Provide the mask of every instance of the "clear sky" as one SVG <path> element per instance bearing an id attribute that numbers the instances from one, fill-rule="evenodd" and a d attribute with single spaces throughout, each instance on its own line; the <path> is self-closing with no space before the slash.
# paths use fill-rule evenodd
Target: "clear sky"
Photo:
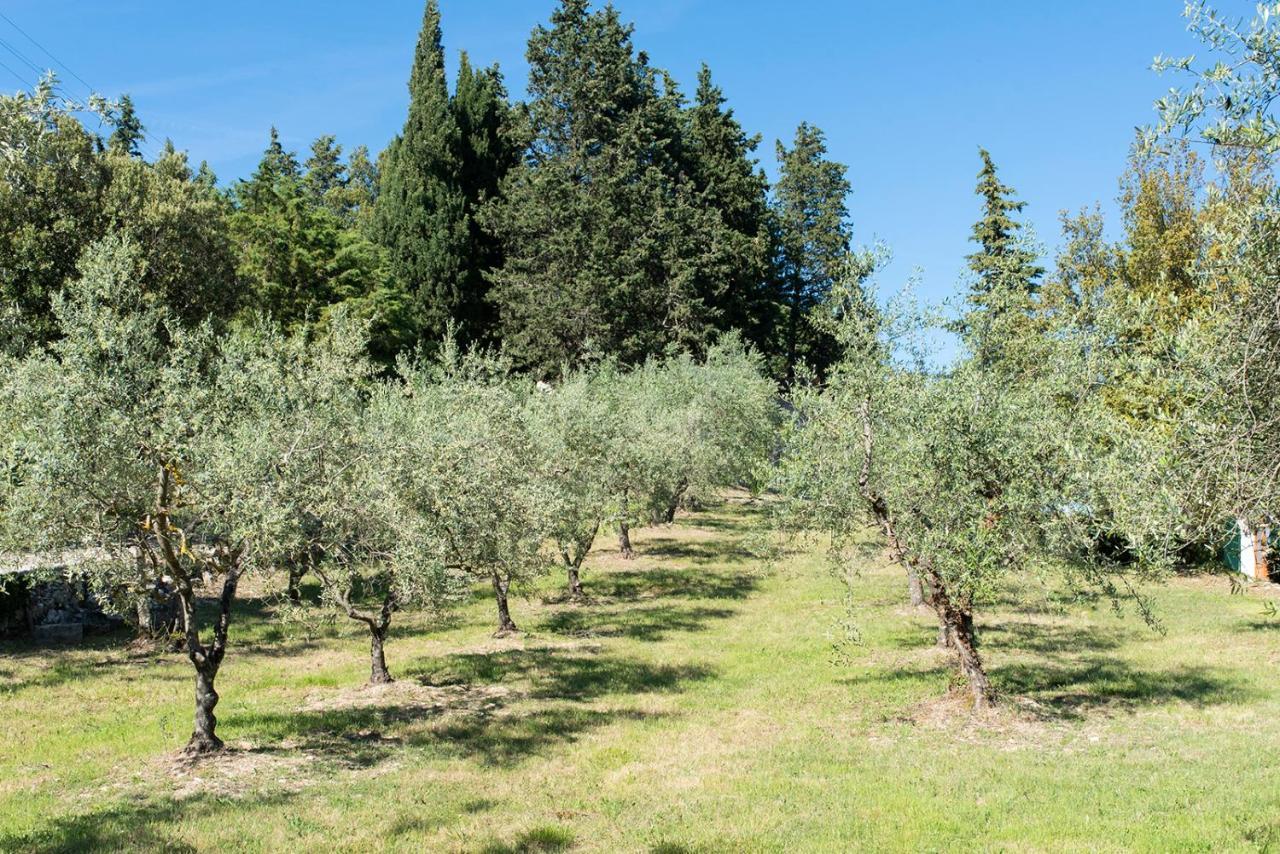
<path id="1" fill-rule="evenodd" d="M 1183 0 L 881 0 L 792 0 L 615 0 L 624 18 L 635 23 L 634 42 L 692 92 L 698 65 L 706 60 L 747 130 L 762 133 L 761 162 L 773 175 L 775 139 L 788 139 L 798 121 L 807 120 L 826 130 L 832 156 L 848 165 L 854 192 L 849 204 L 858 243 L 883 239 L 896 258 L 883 283 L 893 287 L 919 265 L 925 294 L 936 299 L 954 291 L 978 205 L 973 193 L 980 144 L 991 150 L 1005 178 L 1029 204 L 1026 215 L 1051 253 L 1058 239 L 1058 211 L 1100 203 L 1110 212 L 1135 127 L 1152 121 L 1151 102 L 1172 84 L 1148 70 L 1154 55 L 1195 52 L 1180 15 Z M 131 93 L 156 148 L 165 137 L 212 165 L 224 183 L 252 171 L 274 123 L 288 146 L 302 151 L 321 133 L 334 133 L 346 147 L 366 143 L 375 154 L 400 129 L 407 101 L 406 82 L 422 10 L 420 0 L 375 0 L 359 3 L 318 0 L 224 0 L 218 3 L 177 3 L 154 0 L 5 0 L 1 11 L 100 93 Z M 441 0 L 445 45 L 453 64 L 463 48 L 477 64 L 501 63 L 513 96 L 522 95 L 526 79 L 525 42 L 531 28 L 548 17 L 555 0 Z M 53 62 L 5 20 L 0 20 L 0 62 L 25 79 L 37 76 L 9 47 L 41 67 Z M 1220 0 L 1220 8 L 1249 15 L 1253 2 Z M 22 82 L 0 67 L 0 85 L 14 89 Z M 63 73 L 68 93 L 85 91 L 76 80 Z"/>

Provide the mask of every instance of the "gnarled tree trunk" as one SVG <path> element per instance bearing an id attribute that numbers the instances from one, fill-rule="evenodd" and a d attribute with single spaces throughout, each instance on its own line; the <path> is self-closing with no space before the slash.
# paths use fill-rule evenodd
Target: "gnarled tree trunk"
<path id="1" fill-rule="evenodd" d="M 896 561 L 910 572 L 914 571 L 927 585 L 929 603 L 937 614 L 940 626 L 939 645 L 953 648 L 956 652 L 959 669 L 968 683 L 975 710 L 987 707 L 993 701 L 993 690 L 978 652 L 971 607 L 953 601 L 943 579 L 932 566 L 907 551 L 897 534 L 890 509 L 884 496 L 869 488 L 873 441 L 868 401 L 861 407 L 864 452 L 859 481 L 859 490 L 884 532 Z"/>
<path id="2" fill-rule="evenodd" d="M 682 477 L 672 495 L 664 514 L 664 521 L 668 524 L 673 523 L 677 511 L 681 500 L 688 487 L 688 480 Z"/>
<path id="3" fill-rule="evenodd" d="M 636 556 L 629 535 L 629 524 L 625 521 L 619 522 L 619 547 L 621 555 L 625 559 L 632 559 Z"/>
<path id="4" fill-rule="evenodd" d="M 598 533 L 600 525 L 598 521 L 589 532 L 580 536 L 567 548 L 562 546 L 561 555 L 566 567 L 570 597 L 575 600 L 583 599 L 584 594 L 580 578 L 580 572 L 581 566 L 590 550 Z"/>
<path id="5" fill-rule="evenodd" d="M 518 631 L 518 628 L 511 617 L 508 602 L 509 580 L 495 570 L 492 574 L 492 581 L 496 600 L 498 620 L 498 629 L 494 636 L 502 636 Z"/>
<path id="6" fill-rule="evenodd" d="M 384 651 L 384 646 L 387 629 L 383 627 L 379 628 L 371 626 L 371 667 L 370 684 L 389 684 L 394 681 L 387 668 Z"/>
<path id="7" fill-rule="evenodd" d="M 201 643 L 195 614 L 196 597 L 189 581 L 181 581 L 178 592 L 188 655 L 196 671 L 194 730 L 184 750 L 189 755 L 201 755 L 221 750 L 225 744 L 216 734 L 217 719 L 213 711 L 220 699 L 215 687 L 215 680 L 225 655 L 230 613 L 241 571 L 238 555 L 233 557 L 223 576 L 223 586 L 219 601 L 219 613 L 215 622 L 212 643 L 208 645 Z"/>
<path id="8" fill-rule="evenodd" d="M 908 567 L 908 584 L 910 605 L 914 608 L 919 608 L 926 604 L 923 587 L 919 574 L 914 567 Z"/>

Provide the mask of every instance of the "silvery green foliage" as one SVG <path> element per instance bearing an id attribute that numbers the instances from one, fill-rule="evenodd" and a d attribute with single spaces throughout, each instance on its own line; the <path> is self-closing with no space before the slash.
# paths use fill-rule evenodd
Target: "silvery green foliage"
<path id="1" fill-rule="evenodd" d="M 624 430 L 624 414 L 619 405 L 619 390 L 625 382 L 624 376 L 611 362 L 590 368 L 567 371 L 556 386 L 539 385 L 529 400 L 527 421 L 535 451 L 536 471 L 547 501 L 548 538 L 555 551 L 555 558 L 576 571 L 591 548 L 601 527 L 617 515 L 616 449 Z"/>
<path id="2" fill-rule="evenodd" d="M 1280 27 L 1277 23 L 1280 3 L 1258 3 L 1253 17 L 1247 20 L 1223 13 L 1203 0 L 1188 0 L 1184 10 L 1188 30 L 1218 58 L 1212 65 L 1196 66 L 1196 57 L 1157 57 L 1153 66 L 1158 72 L 1177 71 L 1192 77 L 1189 87 L 1171 89 L 1167 96 L 1155 102 L 1161 122 L 1147 134 L 1147 141 L 1154 144 L 1162 134 L 1198 132 L 1203 139 L 1216 145 L 1241 146 L 1268 152 L 1280 149 L 1280 124 L 1274 112 L 1274 102 L 1280 91 Z"/>
<path id="3" fill-rule="evenodd" d="M 402 365 L 403 383 L 380 386 L 370 404 L 371 428 L 383 435 L 388 454 L 383 470 L 387 490 L 402 509 L 400 533 L 407 547 L 433 571 L 467 579 L 494 579 L 504 585 L 537 576 L 548 568 L 541 550 L 548 523 L 547 485 L 536 475 L 536 449 L 525 418 L 532 382 L 512 375 L 502 361 L 474 353 L 461 354 L 450 344 L 444 347 L 438 365 Z"/>
<path id="4" fill-rule="evenodd" d="M 993 309 L 988 317 L 970 316 L 966 344 L 980 343 L 943 371 L 931 367 L 921 343 L 930 321 L 905 299 L 882 311 L 874 305 L 859 279 L 850 278 L 834 291 L 827 323 L 846 353 L 824 387 L 800 387 L 793 393 L 793 414 L 785 428 L 777 483 L 785 498 L 784 520 L 831 534 L 837 555 L 860 539 L 868 521 L 878 527 L 895 560 L 919 575 L 979 705 L 991 694 L 976 648 L 973 610 L 991 599 L 1009 573 L 1066 570 L 1072 578 L 1095 582 L 1111 594 L 1130 589 L 1129 576 L 1154 564 L 1122 565 L 1090 551 L 1102 502 L 1123 503 L 1131 492 L 1131 449 L 1109 428 L 1092 379 L 1097 351 L 1072 337 L 1069 330 L 1038 329 L 1027 308 L 1025 287 L 994 288 L 987 297 Z M 1146 556 L 1147 530 L 1118 530 L 1133 551 Z"/>
<path id="5" fill-rule="evenodd" d="M 9 369 L 3 379 L 4 421 L 15 429 L 7 438 L 9 469 L 0 490 L 0 532 L 5 548 L 22 554 L 76 551 L 75 564 L 102 598 L 122 612 L 140 596 L 177 597 L 187 654 L 196 674 L 195 728 L 186 750 L 197 754 L 222 748 L 213 711 L 219 700 L 213 685 L 227 648 L 229 624 L 238 581 L 244 572 L 267 564 L 286 520 L 281 511 L 278 443 L 261 417 L 263 387 L 245 383 L 237 358 L 225 359 L 208 325 L 190 329 L 174 321 L 168 310 L 145 299 L 140 285 L 143 264 L 136 244 L 108 237 L 86 250 L 77 277 L 52 305 L 62 335 L 47 352 L 37 352 Z M 201 587 L 210 581 L 220 589 L 217 617 L 204 626 L 196 606 Z"/>
<path id="6" fill-rule="evenodd" d="M 544 486 L 550 527 L 548 533 L 557 558 L 570 570 L 570 588 L 577 595 L 576 571 L 604 524 L 637 525 L 670 519 L 680 500 L 707 500 L 729 485 L 758 489 L 778 421 L 777 388 L 762 373 L 760 360 L 733 336 L 712 347 L 702 362 L 685 355 L 650 361 L 628 372 L 608 363 L 568 372 L 556 386 L 541 385 L 530 402 L 528 420 L 538 455 L 538 475 Z"/>
<path id="7" fill-rule="evenodd" d="M 1177 357 L 1177 391 L 1189 402 L 1173 435 L 1180 464 L 1180 485 L 1189 522 L 1198 525 L 1202 536 L 1220 536 L 1226 519 L 1241 519 L 1253 525 L 1273 523 L 1280 504 L 1280 288 L 1280 202 L 1271 191 L 1262 198 L 1230 208 L 1230 214 L 1213 225 L 1212 239 L 1221 251 L 1196 273 L 1216 279 L 1223 288 L 1215 310 L 1190 320 L 1171 343 Z"/>
<path id="8" fill-rule="evenodd" d="M 5 485 L 3 530 L 9 547 L 27 553 L 91 547 L 103 557 L 95 569 L 104 592 L 140 592 L 170 569 L 125 558 L 131 550 L 156 551 L 158 494 L 167 478 L 170 494 L 163 507 L 174 529 L 170 534 L 183 566 L 194 577 L 213 568 L 217 549 L 240 549 L 245 562 L 256 559 L 253 543 L 267 513 L 267 471 L 239 453 L 231 454 L 219 437 L 236 428 L 242 414 L 227 397 L 215 343 L 207 328 L 183 329 L 164 310 L 145 300 L 135 286 L 140 258 L 137 246 L 108 237 L 85 253 L 79 276 L 55 302 L 55 313 L 64 336 L 49 349 L 12 365 L 5 378 L 4 404 L 15 430 L 8 438 L 16 464 Z"/>
<path id="9" fill-rule="evenodd" d="M 695 500 L 707 500 L 727 486 L 745 486 L 754 492 L 760 489 L 761 470 L 771 450 L 779 418 L 777 386 L 764 375 L 762 360 L 732 334 L 709 348 L 706 358 L 701 363 L 683 355 L 668 360 L 658 378 L 659 405 L 654 408 L 654 433 L 659 458 L 667 462 L 666 485 L 657 495 L 673 503 L 685 495 Z"/>
<path id="10" fill-rule="evenodd" d="M 624 376 L 618 404 L 622 413 L 622 429 L 614 454 L 617 493 L 626 497 L 619 516 L 635 525 L 668 518 L 682 499 L 707 500 L 727 486 L 758 487 L 763 465 L 771 449 L 778 418 L 777 390 L 772 381 L 763 376 L 760 359 L 731 335 L 710 348 L 703 362 L 682 354 L 662 360 L 650 360 Z"/>

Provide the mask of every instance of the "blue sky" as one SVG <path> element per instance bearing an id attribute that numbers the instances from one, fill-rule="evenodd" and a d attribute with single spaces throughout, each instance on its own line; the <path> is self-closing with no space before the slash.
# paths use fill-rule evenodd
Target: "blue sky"
<path id="1" fill-rule="evenodd" d="M 716 0 L 616 0 L 622 16 L 636 24 L 635 43 L 692 91 L 697 67 L 706 60 L 746 129 L 763 134 L 761 163 L 774 172 L 774 144 L 804 119 L 825 129 L 833 157 L 848 165 L 854 192 L 849 204 L 857 241 L 884 240 L 895 254 L 883 284 L 894 287 L 920 266 L 925 296 L 939 298 L 955 290 L 977 205 L 973 192 L 980 144 L 991 150 L 1005 178 L 1029 204 L 1026 215 L 1051 253 L 1058 239 L 1058 211 L 1100 203 L 1110 212 L 1134 127 L 1152 120 L 1151 102 L 1172 84 L 1147 70 L 1155 54 L 1195 52 L 1180 15 L 1183 0 L 920 0 L 916 2 Z M 423 7 L 419 0 L 376 0 L 362 4 L 295 0 L 219 3 L 6 1 L 1 11 L 104 95 L 132 94 L 154 141 L 170 137 L 196 160 L 207 159 L 224 182 L 251 172 L 274 123 L 287 145 L 303 151 L 317 134 L 334 133 L 347 148 L 366 143 L 376 154 L 401 125 L 407 99 L 405 84 Z M 555 0 L 441 0 L 446 48 L 453 63 L 462 48 L 479 64 L 501 63 L 513 95 L 522 95 L 526 74 L 524 46 L 530 28 L 547 19 Z M 52 61 L 2 19 L 0 38 L 40 67 Z M 23 77 L 36 75 L 0 43 L 0 61 Z M 1221 0 L 1221 8 L 1251 14 L 1252 2 Z M 12 90 L 21 82 L 0 68 L 0 85 Z M 84 89 L 64 74 L 71 94 Z"/>

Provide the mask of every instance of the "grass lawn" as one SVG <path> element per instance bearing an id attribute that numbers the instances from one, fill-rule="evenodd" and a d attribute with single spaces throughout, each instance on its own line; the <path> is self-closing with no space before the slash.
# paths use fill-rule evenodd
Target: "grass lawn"
<path id="1" fill-rule="evenodd" d="M 396 685 L 369 691 L 366 637 L 346 619 L 313 639 L 285 636 L 259 599 L 240 602 L 219 686 L 219 733 L 233 749 L 220 758 L 189 767 L 173 758 L 190 732 L 193 674 L 181 655 L 129 650 L 120 636 L 65 650 L 0 645 L 0 850 L 115 850 L 804 851 L 971 848 L 1026 850 L 1254 850 L 1280 847 L 1280 619 L 1265 616 L 1260 592 L 1231 597 L 1224 579 L 1183 579 L 1155 592 L 1165 636 L 1099 602 L 1063 600 L 1030 582 L 978 616 L 984 653 L 1004 701 L 998 711 L 976 718 L 945 697 L 950 672 L 928 616 L 907 611 L 902 571 L 871 560 L 854 592 L 862 645 L 838 654 L 843 591 L 817 552 L 799 551 L 766 570 L 743 549 L 760 511 L 735 502 L 633 535 L 640 557 L 628 563 L 606 550 L 594 552 L 583 576 L 591 603 L 565 604 L 556 578 L 512 607 L 523 637 L 492 639 L 492 602 L 481 593 L 441 625 L 399 614 L 387 650 Z"/>

